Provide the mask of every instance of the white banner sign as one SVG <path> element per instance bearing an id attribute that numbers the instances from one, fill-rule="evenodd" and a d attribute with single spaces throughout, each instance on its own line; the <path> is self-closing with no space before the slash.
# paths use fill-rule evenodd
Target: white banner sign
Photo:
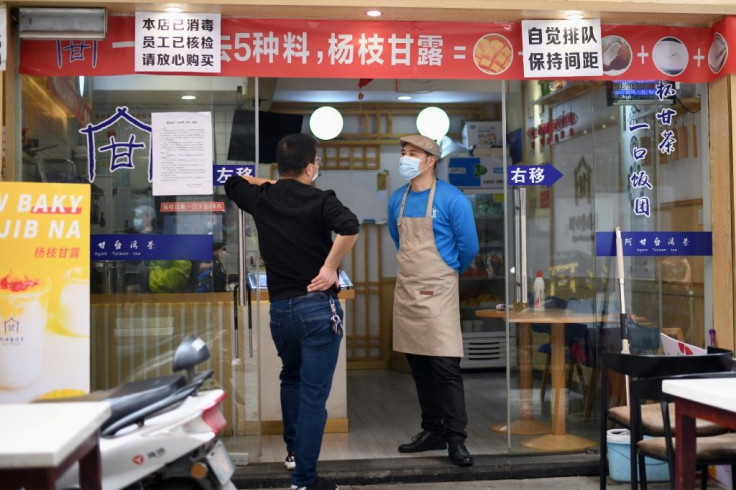
<path id="1" fill-rule="evenodd" d="M 154 196 L 167 195 L 213 195 L 213 153 L 212 114 L 208 112 L 193 112 L 185 113 L 174 112 L 170 113 L 151 113 L 153 165 L 152 191 Z"/>
<path id="2" fill-rule="evenodd" d="M 522 30 L 524 78 L 557 78 L 603 76 L 601 49 L 601 31 L 599 19 L 585 19 L 572 21 L 560 20 L 522 21 Z"/>
<path id="3" fill-rule="evenodd" d="M 179 13 L 153 12 L 136 12 L 135 39 L 135 72 L 175 72 L 198 73 L 219 73 L 221 69 L 221 15 L 213 13 Z"/>

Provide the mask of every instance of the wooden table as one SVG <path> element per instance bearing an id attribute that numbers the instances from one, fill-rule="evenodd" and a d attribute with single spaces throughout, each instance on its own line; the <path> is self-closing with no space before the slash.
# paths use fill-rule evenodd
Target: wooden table
<path id="1" fill-rule="evenodd" d="M 555 309 L 537 310 L 527 309 L 519 312 L 509 311 L 509 322 L 519 324 L 519 335 L 520 353 L 519 357 L 520 373 L 520 392 L 521 400 L 520 419 L 511 423 L 510 429 L 512 434 L 523 435 L 542 435 L 522 442 L 521 445 L 529 449 L 547 451 L 576 451 L 596 446 L 594 441 L 566 433 L 566 406 L 567 396 L 565 382 L 565 341 L 564 327 L 566 323 L 594 323 L 599 320 L 594 313 L 581 313 L 570 310 Z M 531 325 L 535 323 L 550 324 L 551 346 L 550 370 L 553 395 L 552 400 L 552 426 L 532 419 L 532 358 Z M 490 318 L 506 318 L 506 311 L 492 310 L 476 310 L 476 316 Z M 509 429 L 504 423 L 493 428 L 498 432 L 505 432 Z"/>
<path id="2" fill-rule="evenodd" d="M 99 447 L 100 426 L 110 416 L 110 407 L 108 402 L 69 402 L 64 403 L 12 404 L 0 404 L 0 487 L 11 488 L 54 489 L 56 480 L 79 461 L 80 485 L 82 490 L 101 490 L 101 457 Z"/>
<path id="3" fill-rule="evenodd" d="M 688 380 L 664 380 L 662 384 L 662 391 L 674 397 L 675 401 L 675 438 L 677 442 L 675 449 L 675 488 L 679 490 L 693 489 L 696 465 L 695 450 L 696 446 L 695 419 L 705 419 L 736 430 L 736 378 L 703 379 Z"/>

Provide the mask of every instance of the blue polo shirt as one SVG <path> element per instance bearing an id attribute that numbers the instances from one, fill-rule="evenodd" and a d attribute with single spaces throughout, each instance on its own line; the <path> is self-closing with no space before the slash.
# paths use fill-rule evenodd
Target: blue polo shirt
<path id="1" fill-rule="evenodd" d="M 448 265 L 460 273 L 468 268 L 479 252 L 478 238 L 473 211 L 470 201 L 459 189 L 444 181 L 437 180 L 432 212 L 432 222 L 435 241 L 439 254 Z M 388 207 L 388 223 L 390 235 L 398 251 L 400 242 L 397 221 L 403 195 L 409 183 L 394 191 L 389 200 Z M 425 216 L 430 189 L 420 192 L 409 191 L 404 211 L 404 217 L 421 217 Z"/>

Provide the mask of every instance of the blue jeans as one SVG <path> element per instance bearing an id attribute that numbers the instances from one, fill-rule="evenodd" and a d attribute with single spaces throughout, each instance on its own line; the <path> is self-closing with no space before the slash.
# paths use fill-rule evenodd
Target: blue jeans
<path id="1" fill-rule="evenodd" d="M 341 326 L 335 334 L 331 321 L 330 295 L 320 292 L 313 292 L 304 296 L 272 302 L 270 306 L 270 322 L 271 334 L 282 363 L 280 394 L 284 429 L 283 436 L 288 451 L 295 451 L 296 467 L 291 476 L 292 484 L 300 486 L 311 485 L 317 477 L 316 467 L 327 417 L 326 402 L 330 392 L 343 332 Z M 343 315 L 339 301 L 334 297 L 334 305 L 341 320 Z"/>

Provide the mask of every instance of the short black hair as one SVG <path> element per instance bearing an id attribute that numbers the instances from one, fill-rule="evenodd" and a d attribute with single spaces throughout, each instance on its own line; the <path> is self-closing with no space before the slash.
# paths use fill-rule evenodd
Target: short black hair
<path id="1" fill-rule="evenodd" d="M 290 177 L 295 177 L 301 174 L 303 170 L 307 165 L 315 160 L 317 151 L 316 146 L 317 143 L 315 138 L 308 134 L 302 133 L 295 133 L 284 136 L 280 139 L 276 148 L 276 160 L 278 167 L 279 175 Z"/>

